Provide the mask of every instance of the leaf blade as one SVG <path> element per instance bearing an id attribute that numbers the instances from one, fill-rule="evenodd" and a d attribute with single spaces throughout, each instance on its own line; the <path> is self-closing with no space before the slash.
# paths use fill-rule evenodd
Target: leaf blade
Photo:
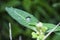
<path id="1" fill-rule="evenodd" d="M 33 30 L 37 29 L 33 26 L 30 26 L 29 23 L 37 23 L 38 21 L 34 16 L 28 13 L 18 9 L 12 8 L 13 7 L 9 8 L 7 6 L 6 10 L 10 16 L 16 20 L 18 22 L 26 27 L 32 29 Z M 26 17 L 30 17 L 31 18 L 30 22 L 28 22 L 26 21 Z"/>

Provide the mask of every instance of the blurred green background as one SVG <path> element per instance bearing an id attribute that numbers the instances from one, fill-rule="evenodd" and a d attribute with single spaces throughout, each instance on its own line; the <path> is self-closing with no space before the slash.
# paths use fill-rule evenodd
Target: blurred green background
<path id="1" fill-rule="evenodd" d="M 30 13 L 36 17 L 36 18 L 42 22 L 46 23 L 50 23 L 57 24 L 60 20 L 60 0 L 0 0 L 0 40 L 9 40 L 9 27 L 8 23 L 10 22 L 12 25 L 12 32 L 13 40 L 19 40 L 19 36 L 22 36 L 22 40 L 35 40 L 31 38 L 31 34 L 32 30 L 26 28 L 22 25 L 21 25 L 8 15 L 6 11 L 5 12 L 5 7 L 12 7 L 20 9 Z"/>

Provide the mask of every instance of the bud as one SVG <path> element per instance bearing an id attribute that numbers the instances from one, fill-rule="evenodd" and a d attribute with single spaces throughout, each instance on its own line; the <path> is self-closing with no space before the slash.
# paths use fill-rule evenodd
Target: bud
<path id="1" fill-rule="evenodd" d="M 36 24 L 36 27 L 42 27 L 44 25 L 40 22 Z"/>
<path id="2" fill-rule="evenodd" d="M 37 38 L 38 35 L 34 32 L 32 32 L 32 38 Z"/>

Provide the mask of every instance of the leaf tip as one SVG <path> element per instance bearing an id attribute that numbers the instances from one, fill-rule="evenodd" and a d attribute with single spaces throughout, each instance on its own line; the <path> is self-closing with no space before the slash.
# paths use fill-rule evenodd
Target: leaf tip
<path id="1" fill-rule="evenodd" d="M 6 12 L 7 11 L 13 7 L 5 7 Z"/>

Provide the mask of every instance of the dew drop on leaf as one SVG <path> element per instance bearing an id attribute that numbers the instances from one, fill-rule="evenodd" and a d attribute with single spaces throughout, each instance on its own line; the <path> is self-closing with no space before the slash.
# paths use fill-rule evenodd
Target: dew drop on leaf
<path id="1" fill-rule="evenodd" d="M 27 16 L 26 19 L 27 22 L 30 22 L 31 21 L 31 17 Z"/>

